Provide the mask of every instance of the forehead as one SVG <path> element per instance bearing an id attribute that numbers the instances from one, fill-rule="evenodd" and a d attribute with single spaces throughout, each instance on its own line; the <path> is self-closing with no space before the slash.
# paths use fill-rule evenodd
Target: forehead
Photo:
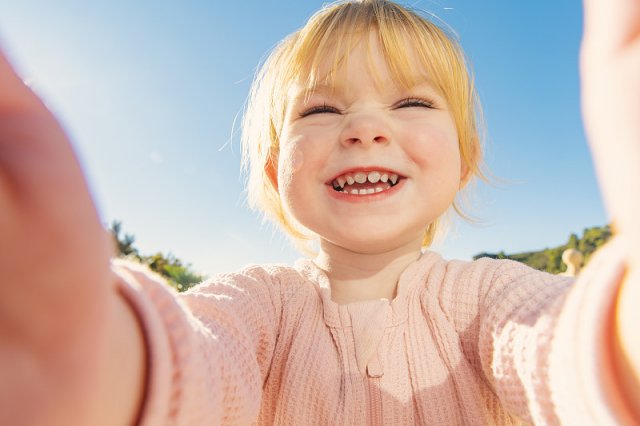
<path id="1" fill-rule="evenodd" d="M 326 43 L 318 47 L 314 54 L 301 52 L 297 59 L 299 72 L 291 79 L 289 94 L 328 92 L 345 92 L 345 83 L 350 78 L 357 78 L 361 75 L 365 78 L 371 78 L 378 89 L 387 88 L 407 89 L 422 85 L 432 85 L 432 75 L 434 71 L 424 59 L 425 55 L 418 51 L 409 40 L 403 38 L 394 43 L 385 43 L 377 29 L 372 29 L 365 33 L 352 34 L 346 39 L 335 36 L 328 38 Z M 389 44 L 395 45 L 399 48 L 390 49 Z"/>

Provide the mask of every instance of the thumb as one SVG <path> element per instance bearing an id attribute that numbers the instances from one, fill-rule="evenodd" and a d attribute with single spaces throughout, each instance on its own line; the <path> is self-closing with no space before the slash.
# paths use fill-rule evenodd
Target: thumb
<path id="1" fill-rule="evenodd" d="M 614 53 L 618 50 L 627 47 L 631 44 L 637 44 L 640 39 L 640 0 L 584 0 L 584 31 L 583 46 L 604 53 Z"/>
<path id="2" fill-rule="evenodd" d="M 0 44 L 0 115 L 8 111 L 21 112 L 42 110 L 46 109 L 39 99 L 24 83 L 9 61 Z"/>

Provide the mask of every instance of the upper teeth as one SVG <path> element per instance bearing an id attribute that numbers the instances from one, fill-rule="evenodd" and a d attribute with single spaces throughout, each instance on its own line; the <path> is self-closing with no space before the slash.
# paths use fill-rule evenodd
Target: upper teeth
<path id="1" fill-rule="evenodd" d="M 395 185 L 398 181 L 399 178 L 397 174 L 380 171 L 373 171 L 365 172 L 361 171 L 354 173 L 349 173 L 336 177 L 333 182 L 333 186 L 340 189 L 344 189 L 345 185 L 349 185 L 350 186 L 356 183 L 362 184 L 367 182 L 374 183 L 380 182 L 385 183 L 390 182 L 391 186 Z"/>
<path id="2" fill-rule="evenodd" d="M 360 183 L 362 183 L 361 184 L 366 182 L 368 177 L 367 174 L 366 174 L 362 172 L 359 172 L 354 175 L 355 182 Z"/>

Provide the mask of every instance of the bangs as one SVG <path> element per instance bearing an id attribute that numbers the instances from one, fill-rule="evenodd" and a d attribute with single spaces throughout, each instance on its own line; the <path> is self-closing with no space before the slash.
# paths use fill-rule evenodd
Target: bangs
<path id="1" fill-rule="evenodd" d="M 335 89 L 343 78 L 350 53 L 358 44 L 363 43 L 368 51 L 369 67 L 377 85 L 387 84 L 379 78 L 379 70 L 374 66 L 370 33 L 375 33 L 387 66 L 397 87 L 410 88 L 426 80 L 448 101 L 459 74 L 453 71 L 458 67 L 451 63 L 451 54 L 455 47 L 440 29 L 393 3 L 384 1 L 343 3 L 339 9 L 331 8 L 332 16 L 328 17 L 324 9 L 313 16 L 305 27 L 293 36 L 291 49 L 285 60 L 287 73 L 284 80 L 301 86 L 306 89 L 307 95 L 319 85 Z"/>
<path id="2" fill-rule="evenodd" d="M 297 222 L 286 210 L 281 201 L 276 182 L 280 141 L 292 88 L 307 98 L 318 87 L 332 91 L 339 90 L 344 79 L 350 54 L 360 42 L 365 46 L 371 74 L 379 88 L 392 84 L 408 90 L 426 81 L 444 100 L 457 129 L 461 159 L 469 172 L 464 182 L 465 186 L 472 176 L 486 180 L 481 170 L 482 156 L 478 125 L 481 121 L 481 112 L 471 75 L 467 68 L 465 57 L 455 35 L 445 31 L 422 14 L 387 0 L 341 0 L 326 6 L 311 17 L 305 26 L 280 42 L 259 69 L 254 80 L 243 117 L 242 142 L 242 167 L 247 174 L 247 193 L 250 206 L 263 210 L 265 215 L 283 228 L 304 251 L 307 242 L 314 239 L 314 235 Z M 382 54 L 392 81 L 383 81 L 381 71 L 375 61 L 378 53 Z M 436 221 L 428 226 L 425 232 L 424 245 L 429 245 L 438 226 Z M 464 218 L 470 219 L 454 201 L 453 208 Z"/>

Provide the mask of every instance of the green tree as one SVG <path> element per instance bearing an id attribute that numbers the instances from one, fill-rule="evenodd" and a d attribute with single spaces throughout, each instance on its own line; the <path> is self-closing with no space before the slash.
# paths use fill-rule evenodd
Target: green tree
<path id="1" fill-rule="evenodd" d="M 148 265 L 150 269 L 163 276 L 169 284 L 178 290 L 183 291 L 199 283 L 203 280 L 202 276 L 190 270 L 190 265 L 185 265 L 171 253 L 165 255 L 159 252 L 153 255 L 143 257 L 142 261 Z"/>
<path id="2" fill-rule="evenodd" d="M 139 259 L 139 255 L 138 250 L 134 247 L 135 237 L 131 234 L 122 234 L 122 222 L 114 220 L 111 224 L 109 229 L 114 239 L 117 246 L 118 254 L 121 257 L 133 256 Z"/>
<path id="3" fill-rule="evenodd" d="M 204 277 L 192 271 L 189 264 L 185 264 L 171 253 L 165 255 L 160 252 L 150 255 L 141 255 L 138 249 L 134 246 L 135 238 L 132 234 L 123 233 L 122 223 L 119 221 L 113 221 L 109 228 L 110 231 L 113 236 L 118 252 L 118 257 L 124 257 L 131 258 L 141 263 L 145 264 L 153 271 L 164 277 L 168 284 L 180 291 L 184 291 L 193 286 L 203 281 Z"/>
<path id="4" fill-rule="evenodd" d="M 579 239 L 577 235 L 578 234 L 572 233 L 570 236 L 568 241 L 566 245 L 567 248 L 576 249 L 578 249 Z"/>
<path id="5" fill-rule="evenodd" d="M 611 227 L 607 225 L 603 227 L 594 227 L 584 229 L 581 239 L 574 232 L 570 235 L 566 244 L 559 246 L 538 251 L 511 254 L 507 254 L 503 251 L 494 254 L 485 252 L 474 256 L 474 260 L 483 257 L 487 257 L 499 259 L 512 259 L 526 264 L 536 269 L 553 273 L 558 273 L 563 272 L 566 268 L 561 259 L 564 251 L 569 248 L 577 249 L 583 253 L 585 266 L 593 253 L 610 239 L 612 235 Z"/>

